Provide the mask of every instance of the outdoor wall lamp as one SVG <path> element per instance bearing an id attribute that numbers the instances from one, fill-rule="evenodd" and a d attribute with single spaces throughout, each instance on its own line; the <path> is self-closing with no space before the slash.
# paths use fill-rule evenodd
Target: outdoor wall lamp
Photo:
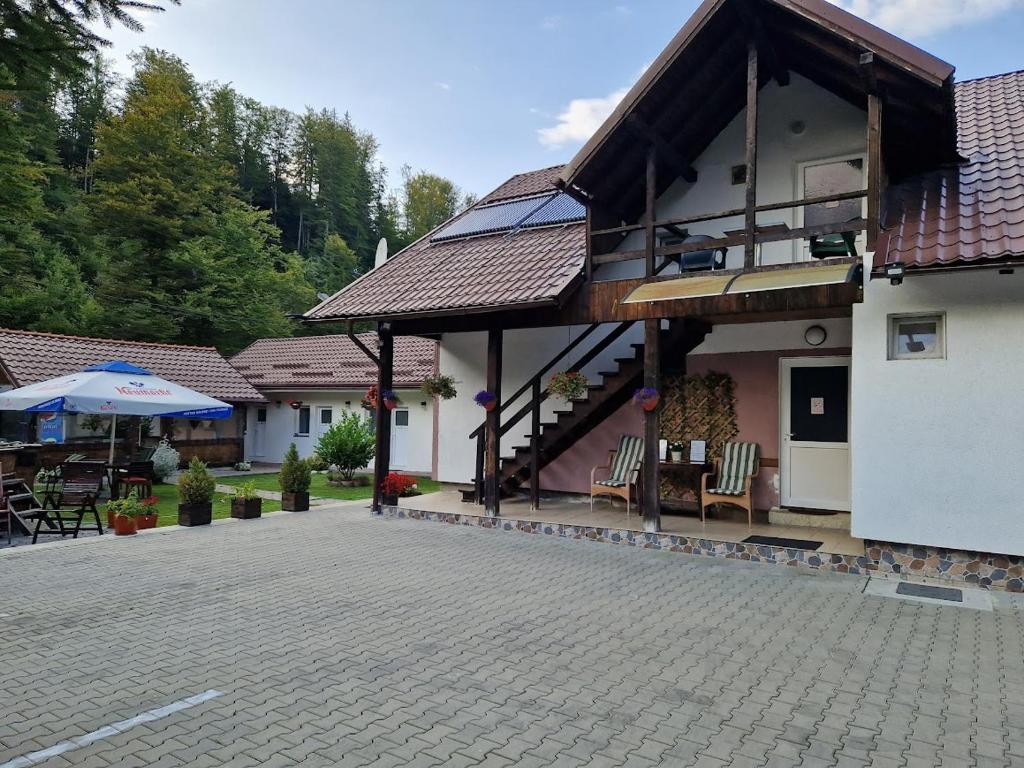
<path id="1" fill-rule="evenodd" d="M 288 404 L 293 410 L 297 410 L 302 407 L 304 401 L 298 400 L 288 400 Z"/>
<path id="2" fill-rule="evenodd" d="M 906 270 L 904 263 L 900 261 L 885 264 L 884 269 L 885 276 L 889 278 L 891 285 L 902 285 Z"/>
<path id="3" fill-rule="evenodd" d="M 813 347 L 818 347 L 826 341 L 827 337 L 827 332 L 825 328 L 820 325 L 812 325 L 805 330 L 804 337 L 807 344 Z"/>

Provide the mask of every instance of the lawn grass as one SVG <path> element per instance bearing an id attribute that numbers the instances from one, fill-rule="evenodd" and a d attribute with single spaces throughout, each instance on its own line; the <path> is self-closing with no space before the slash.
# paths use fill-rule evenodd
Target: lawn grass
<path id="1" fill-rule="evenodd" d="M 310 496 L 344 500 L 370 499 L 373 494 L 372 483 L 364 486 L 350 487 L 335 486 L 328 483 L 326 473 L 313 473 L 309 492 Z M 261 474 L 263 473 L 222 476 L 217 477 L 218 483 L 236 486 L 251 482 L 259 490 L 280 491 L 277 473 Z M 421 493 L 431 493 L 440 490 L 441 484 L 426 477 L 416 476 L 417 486 Z"/>
<path id="2" fill-rule="evenodd" d="M 178 489 L 176 485 L 160 483 L 153 486 L 154 493 L 160 500 L 157 506 L 158 514 L 157 526 L 160 527 L 178 524 Z M 215 492 L 213 504 L 213 519 L 221 519 L 230 517 L 231 500 L 229 495 Z M 262 512 L 280 511 L 281 506 L 279 501 L 263 499 Z M 104 513 L 101 506 L 101 513 Z"/>

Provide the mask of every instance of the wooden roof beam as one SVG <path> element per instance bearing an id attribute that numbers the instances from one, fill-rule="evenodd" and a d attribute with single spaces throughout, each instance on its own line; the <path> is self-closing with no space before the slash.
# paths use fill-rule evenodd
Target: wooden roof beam
<path id="1" fill-rule="evenodd" d="M 693 168 L 691 162 L 680 153 L 647 122 L 639 114 L 634 112 L 627 117 L 626 126 L 637 136 L 656 149 L 659 159 L 668 165 L 671 171 L 677 176 L 681 177 L 688 183 L 696 183 L 698 176 L 697 171 Z"/>
<path id="2" fill-rule="evenodd" d="M 746 30 L 757 46 L 762 66 L 780 86 L 788 86 L 790 82 L 790 74 L 770 37 L 767 33 L 759 15 L 750 0 L 736 0 L 737 14 Z"/>

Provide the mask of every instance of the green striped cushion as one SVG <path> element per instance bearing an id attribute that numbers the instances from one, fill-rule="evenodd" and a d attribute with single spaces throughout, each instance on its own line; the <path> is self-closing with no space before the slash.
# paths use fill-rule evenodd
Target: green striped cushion
<path id="1" fill-rule="evenodd" d="M 644 443 L 642 438 L 636 436 L 623 435 L 620 439 L 610 471 L 607 484 L 615 483 L 620 485 L 633 481 L 633 474 L 639 469 L 643 455 Z"/>
<path id="2" fill-rule="evenodd" d="M 746 478 L 753 475 L 755 471 L 757 456 L 757 443 L 727 442 L 724 447 L 723 452 L 721 470 L 718 480 L 716 492 L 735 495 L 744 493 Z"/>

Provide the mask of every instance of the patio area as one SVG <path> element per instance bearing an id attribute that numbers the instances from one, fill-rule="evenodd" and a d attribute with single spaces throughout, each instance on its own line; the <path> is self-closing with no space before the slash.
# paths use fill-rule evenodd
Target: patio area
<path id="1" fill-rule="evenodd" d="M 691 538 L 702 538 L 721 542 L 742 543 L 751 535 L 820 543 L 816 552 L 844 555 L 863 555 L 865 551 L 864 541 L 851 536 L 848 530 L 820 527 L 782 525 L 756 522 L 751 526 L 725 517 L 709 518 L 703 524 L 696 513 L 675 513 L 662 511 L 662 533 Z M 532 511 L 525 495 L 501 500 L 500 515 L 505 521 L 522 521 L 643 532 L 643 519 L 633 509 L 628 519 L 622 502 L 616 502 L 614 506 L 606 499 L 597 499 L 591 513 L 589 498 L 565 495 L 542 497 L 540 510 Z M 400 499 L 402 509 L 444 514 L 483 516 L 483 507 L 463 502 L 459 491 L 447 491 Z"/>

